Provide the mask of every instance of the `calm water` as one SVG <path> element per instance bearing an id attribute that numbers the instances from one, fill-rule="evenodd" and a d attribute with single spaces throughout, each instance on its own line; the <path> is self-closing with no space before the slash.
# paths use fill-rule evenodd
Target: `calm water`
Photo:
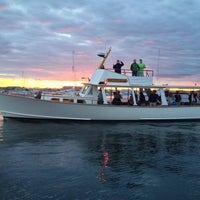
<path id="1" fill-rule="evenodd" d="M 4 121 L 0 118 L 0 200 L 42 200 L 46 199 L 61 200 L 137 200 L 195 200 L 200 199 L 200 122 L 153 123 L 134 123 L 130 122 L 116 123 L 84 123 L 72 122 L 68 123 L 42 122 L 22 122 L 11 120 Z"/>

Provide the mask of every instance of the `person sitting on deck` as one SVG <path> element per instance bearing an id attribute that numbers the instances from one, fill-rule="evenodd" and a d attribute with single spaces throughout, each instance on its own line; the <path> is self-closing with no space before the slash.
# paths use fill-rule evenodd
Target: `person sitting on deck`
<path id="1" fill-rule="evenodd" d="M 130 96 L 128 100 L 128 105 L 129 105 L 133 106 L 135 102 L 134 103 L 134 99 L 135 99 L 136 102 L 138 102 L 138 97 L 137 93 L 134 92 L 134 96 L 135 98 L 134 97 L 133 99 L 133 95 L 131 92 Z"/>
<path id="2" fill-rule="evenodd" d="M 190 106 L 191 105 L 195 105 L 197 102 L 197 93 L 194 93 L 194 91 L 191 91 L 188 99 L 189 99 Z"/>
<path id="3" fill-rule="evenodd" d="M 101 88 L 99 89 L 98 98 L 98 104 L 103 104 L 103 97 Z"/>
<path id="4" fill-rule="evenodd" d="M 120 94 L 120 91 L 116 91 L 115 93 L 114 91 L 114 98 L 112 102 L 113 105 L 120 105 L 121 103 L 121 98 L 122 98 Z"/>
<path id="5" fill-rule="evenodd" d="M 35 97 L 37 99 L 41 99 L 42 91 L 39 91 Z"/>
<path id="6" fill-rule="evenodd" d="M 138 105 L 142 106 L 146 105 L 146 102 L 145 97 L 142 91 L 140 91 L 139 96 L 139 100 Z"/>
<path id="7" fill-rule="evenodd" d="M 134 104 L 133 99 L 133 95 L 131 93 L 130 96 L 128 100 L 128 104 L 132 106 L 133 106 L 133 102 Z"/>
<path id="8" fill-rule="evenodd" d="M 150 93 L 149 98 L 149 105 L 152 106 L 156 106 L 159 102 L 160 104 L 159 100 L 159 97 L 157 93 L 156 94 L 156 90 L 154 90 Z"/>
<path id="9" fill-rule="evenodd" d="M 168 91 L 165 91 L 165 95 L 168 103 L 168 105 L 173 105 L 174 99 L 172 92 Z"/>
<path id="10" fill-rule="evenodd" d="M 176 91 L 176 93 L 174 97 L 175 97 L 175 101 L 177 105 L 180 105 L 181 101 L 181 94 L 180 96 L 179 91 Z"/>

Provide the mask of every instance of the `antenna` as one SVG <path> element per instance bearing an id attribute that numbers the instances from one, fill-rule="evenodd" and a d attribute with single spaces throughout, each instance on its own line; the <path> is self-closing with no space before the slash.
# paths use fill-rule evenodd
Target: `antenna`
<path id="1" fill-rule="evenodd" d="M 104 63 L 106 60 L 111 51 L 111 46 L 110 48 L 106 54 L 101 53 L 97 55 L 103 58 L 102 61 L 99 66 L 98 69 L 104 69 Z"/>
<path id="2" fill-rule="evenodd" d="M 159 74 L 159 70 L 160 60 L 160 48 L 158 48 L 158 54 L 157 65 L 157 69 L 156 72 L 157 70 L 156 74 Z M 159 77 L 158 79 L 159 76 L 158 75 L 156 79 L 158 80 L 156 81 L 159 81 Z"/>
<path id="3" fill-rule="evenodd" d="M 72 67 L 73 77 L 74 81 L 73 79 L 74 83 L 74 86 L 76 86 L 76 79 L 75 66 L 75 60 L 74 59 L 75 55 L 75 51 L 73 49 L 72 54 Z"/>
<path id="4" fill-rule="evenodd" d="M 158 48 L 158 53 L 157 66 L 159 72 L 160 59 L 160 48 Z"/>

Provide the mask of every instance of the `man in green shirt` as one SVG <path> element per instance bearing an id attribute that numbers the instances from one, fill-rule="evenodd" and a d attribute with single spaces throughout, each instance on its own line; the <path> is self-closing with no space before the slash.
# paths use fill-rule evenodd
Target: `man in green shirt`
<path id="1" fill-rule="evenodd" d="M 136 63 L 136 59 L 134 59 L 132 64 L 131 64 L 130 68 L 132 72 L 132 76 L 137 76 L 138 70 L 139 70 L 139 66 L 137 62 Z"/>
<path id="2" fill-rule="evenodd" d="M 146 67 L 146 66 L 143 62 L 141 58 L 139 61 L 139 65 L 138 63 L 139 67 L 138 76 L 144 76 L 144 70 Z"/>

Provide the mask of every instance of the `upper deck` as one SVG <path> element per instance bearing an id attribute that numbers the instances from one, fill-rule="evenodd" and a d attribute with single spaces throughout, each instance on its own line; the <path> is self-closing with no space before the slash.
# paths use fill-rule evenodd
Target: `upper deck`
<path id="1" fill-rule="evenodd" d="M 152 70 L 144 70 L 144 76 L 132 76 L 132 71 L 129 69 L 122 68 L 121 70 L 121 74 L 114 72 L 114 70 L 109 68 L 107 69 L 104 68 L 104 64 L 109 55 L 111 51 L 111 47 L 105 54 L 103 53 L 97 55 L 103 58 L 102 59 L 102 60 L 98 67 L 92 76 L 88 84 L 94 85 L 98 85 L 103 84 L 107 86 L 123 87 L 125 86 L 129 87 L 132 86 L 152 86 L 153 84 L 153 78 L 154 74 Z"/>
<path id="2" fill-rule="evenodd" d="M 101 84 L 105 84 L 107 86 L 130 86 L 149 86 L 153 85 L 153 75 L 154 75 L 152 70 L 145 70 L 144 72 L 144 76 L 132 76 L 132 74 L 131 70 L 126 69 L 122 69 L 122 73 L 121 74 L 117 73 L 114 72 L 113 69 L 96 69 L 89 82 L 89 84 L 97 85 Z"/>

